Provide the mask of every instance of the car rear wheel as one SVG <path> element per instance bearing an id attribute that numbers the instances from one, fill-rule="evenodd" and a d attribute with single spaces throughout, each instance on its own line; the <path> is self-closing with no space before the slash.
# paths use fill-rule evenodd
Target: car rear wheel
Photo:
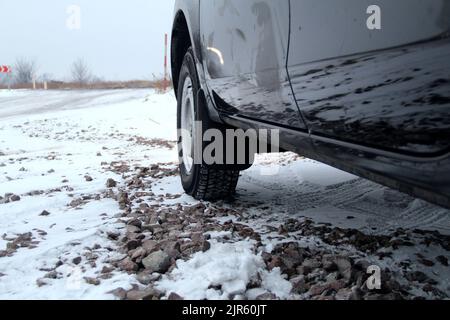
<path id="1" fill-rule="evenodd" d="M 178 146 L 179 150 L 180 172 L 183 187 L 186 193 L 199 200 L 203 200 L 212 201 L 227 198 L 234 194 L 236 189 L 240 173 L 235 167 L 224 165 L 207 165 L 202 161 L 194 161 L 195 157 L 196 151 L 202 154 L 205 147 L 203 140 L 199 135 L 209 129 L 216 129 L 223 130 L 223 126 L 210 120 L 205 102 L 201 100 L 197 94 L 200 88 L 192 49 L 189 49 L 185 56 L 180 72 L 178 90 L 177 94 L 178 100 L 177 125 L 179 132 L 179 137 Z M 202 131 L 199 133 L 199 127 L 196 123 L 201 124 Z"/>

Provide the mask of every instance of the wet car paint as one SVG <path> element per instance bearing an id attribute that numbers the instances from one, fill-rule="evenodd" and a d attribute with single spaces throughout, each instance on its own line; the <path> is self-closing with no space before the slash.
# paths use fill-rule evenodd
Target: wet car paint
<path id="1" fill-rule="evenodd" d="M 205 12 L 209 14 L 201 14 L 200 21 L 205 74 L 209 88 L 222 100 L 216 101 L 221 111 L 229 113 L 238 113 L 243 116 L 258 119 L 263 118 L 274 122 L 292 127 L 307 129 L 300 118 L 299 113 L 292 91 L 286 67 L 289 41 L 289 0 L 264 1 L 256 0 L 243 1 L 235 0 L 200 1 L 200 12 Z"/>
<path id="2" fill-rule="evenodd" d="M 291 41 L 288 67 L 296 100 L 311 133 L 398 152 L 427 156 L 432 156 L 450 151 L 450 42 L 446 35 L 450 27 L 450 2 L 443 0 L 422 1 L 418 0 L 376 1 L 381 8 L 382 30 L 369 30 L 366 26 L 365 9 L 373 2 L 357 0 L 330 1 L 301 0 L 292 2 Z"/>

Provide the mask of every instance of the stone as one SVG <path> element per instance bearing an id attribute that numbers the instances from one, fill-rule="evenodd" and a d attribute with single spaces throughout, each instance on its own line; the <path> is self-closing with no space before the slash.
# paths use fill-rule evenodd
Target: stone
<path id="1" fill-rule="evenodd" d="M 42 287 L 48 285 L 47 281 L 45 279 L 41 278 L 36 280 L 36 284 L 38 287 Z"/>
<path id="2" fill-rule="evenodd" d="M 73 264 L 78 265 L 81 263 L 82 259 L 81 257 L 77 257 L 73 259 L 72 262 Z"/>
<path id="3" fill-rule="evenodd" d="M 160 274 L 152 274 L 145 271 L 144 272 L 140 272 L 136 277 L 136 280 L 142 284 L 144 285 L 148 285 L 158 280 L 161 276 Z"/>
<path id="4" fill-rule="evenodd" d="M 84 279 L 88 284 L 97 286 L 101 283 L 99 279 L 89 277 L 85 277 Z"/>
<path id="5" fill-rule="evenodd" d="M 448 267 L 449 265 L 448 258 L 442 255 L 437 257 L 436 256 L 436 260 L 441 264 L 444 266 Z"/>
<path id="6" fill-rule="evenodd" d="M 120 234 L 119 232 L 107 232 L 107 235 L 108 239 L 116 241 L 119 238 Z"/>
<path id="7" fill-rule="evenodd" d="M 104 266 L 101 271 L 102 274 L 106 274 L 110 273 L 114 271 L 114 268 L 113 267 L 105 266 Z"/>
<path id="8" fill-rule="evenodd" d="M 142 243 L 142 248 L 147 252 L 145 253 L 149 254 L 155 251 L 156 250 L 158 250 L 158 242 L 154 240 L 147 240 Z"/>
<path id="9" fill-rule="evenodd" d="M 169 255 L 170 258 L 174 258 L 175 259 L 179 257 L 180 253 L 180 244 L 176 241 L 167 241 L 160 243 L 160 249 L 162 250 Z"/>
<path id="10" fill-rule="evenodd" d="M 19 201 L 21 200 L 20 196 L 16 195 L 12 195 L 10 198 L 10 201 L 15 202 Z"/>
<path id="11" fill-rule="evenodd" d="M 183 298 L 179 295 L 173 292 L 169 295 L 168 300 L 171 301 L 181 301 L 185 299 Z"/>
<path id="12" fill-rule="evenodd" d="M 45 210 L 41 212 L 40 216 L 48 216 L 51 214 L 47 211 Z"/>
<path id="13" fill-rule="evenodd" d="M 132 260 L 138 262 L 136 263 L 140 263 L 143 257 L 147 255 L 147 254 L 146 250 L 141 247 L 139 247 L 132 252 L 132 251 L 130 251 Z"/>
<path id="14" fill-rule="evenodd" d="M 127 242 L 126 245 L 127 250 L 134 250 L 139 247 L 140 244 L 138 240 L 131 240 Z"/>
<path id="15" fill-rule="evenodd" d="M 345 288 L 346 282 L 342 279 L 340 280 L 334 281 L 322 284 L 318 284 L 314 285 L 310 288 L 309 293 L 312 296 L 316 296 L 320 295 L 326 291 L 331 290 L 333 290 L 337 292 L 342 289 Z"/>
<path id="16" fill-rule="evenodd" d="M 171 264 L 169 255 L 162 250 L 151 253 L 150 255 L 143 259 L 142 263 L 148 271 L 152 272 L 165 273 L 169 268 Z"/>
<path id="17" fill-rule="evenodd" d="M 131 219 L 131 220 L 127 222 L 127 225 L 131 226 L 135 226 L 135 227 L 139 228 L 140 231 L 142 224 L 142 222 L 138 219 Z"/>
<path id="18" fill-rule="evenodd" d="M 277 300 L 277 296 L 275 294 L 267 292 L 267 293 L 262 294 L 258 296 L 257 296 L 255 300 L 260 301 L 264 301 Z"/>
<path id="19" fill-rule="evenodd" d="M 131 260 L 131 258 L 127 257 L 126 258 L 119 262 L 118 267 L 123 270 L 129 272 L 134 272 L 138 270 L 139 269 L 138 265 Z"/>
<path id="20" fill-rule="evenodd" d="M 106 185 L 107 188 L 113 188 L 117 186 L 117 182 L 115 180 L 110 178 L 110 179 L 107 180 Z"/>
<path id="21" fill-rule="evenodd" d="M 90 176 L 86 175 L 85 178 L 86 181 L 88 182 L 92 182 L 93 180 L 94 179 Z"/>
<path id="22" fill-rule="evenodd" d="M 127 225 L 126 230 L 127 234 L 139 233 L 141 230 L 141 229 L 133 225 Z"/>
<path id="23" fill-rule="evenodd" d="M 313 270 L 321 267 L 321 262 L 317 260 L 313 259 L 305 259 L 302 265 L 305 269 L 306 270 L 304 271 L 309 270 L 310 273 Z"/>
<path id="24" fill-rule="evenodd" d="M 119 299 L 121 300 L 125 300 L 127 295 L 127 293 L 125 289 L 121 288 L 116 288 L 118 289 L 113 290 L 107 293 L 113 295 Z"/>
<path id="25" fill-rule="evenodd" d="M 351 288 L 343 288 L 336 293 L 335 298 L 337 300 L 345 301 L 350 300 L 351 300 L 352 296 L 353 293 Z"/>
<path id="26" fill-rule="evenodd" d="M 409 272 L 404 276 L 410 281 L 416 281 L 420 283 L 424 283 L 429 280 L 429 277 L 424 273 L 420 271 L 412 271 L 414 272 Z"/>
<path id="27" fill-rule="evenodd" d="M 335 258 L 337 258 L 333 255 L 329 255 L 327 254 L 322 257 L 322 261 L 323 269 L 329 272 L 332 272 L 337 270 L 337 266 L 335 262 Z"/>
<path id="28" fill-rule="evenodd" d="M 305 277 L 302 275 L 301 275 L 291 279 L 290 282 L 292 285 L 292 289 L 291 293 L 296 294 L 302 294 L 308 291 L 306 284 Z"/>
<path id="29" fill-rule="evenodd" d="M 202 246 L 202 252 L 206 252 L 207 251 L 211 248 L 211 245 L 209 241 L 203 241 Z"/>
<path id="30" fill-rule="evenodd" d="M 128 292 L 126 296 L 127 301 L 128 300 L 149 300 L 158 299 L 161 297 L 161 293 L 151 287 L 148 288 L 144 290 L 139 290 L 135 289 Z"/>
<path id="31" fill-rule="evenodd" d="M 50 271 L 52 272 L 48 272 L 44 277 L 44 278 L 51 279 L 57 279 L 58 277 L 58 273 L 55 271 Z"/>
<path id="32" fill-rule="evenodd" d="M 352 273 L 352 265 L 349 259 L 347 258 L 341 257 L 337 257 L 334 261 L 338 269 L 339 273 L 346 281 L 350 281 Z"/>

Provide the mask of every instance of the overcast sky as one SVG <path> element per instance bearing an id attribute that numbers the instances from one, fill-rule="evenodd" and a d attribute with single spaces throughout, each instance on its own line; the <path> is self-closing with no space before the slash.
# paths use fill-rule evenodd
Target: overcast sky
<path id="1" fill-rule="evenodd" d="M 14 64 L 16 57 L 33 58 L 38 62 L 40 74 L 48 73 L 59 79 L 69 78 L 71 63 L 79 57 L 85 58 L 95 75 L 109 80 L 152 79 L 152 74 L 163 75 L 164 33 L 171 31 L 174 0 L 7 0 L 0 0 L 0 65 Z M 77 12 L 69 9 L 72 4 L 81 8 L 80 16 L 81 28 L 76 30 Z"/>

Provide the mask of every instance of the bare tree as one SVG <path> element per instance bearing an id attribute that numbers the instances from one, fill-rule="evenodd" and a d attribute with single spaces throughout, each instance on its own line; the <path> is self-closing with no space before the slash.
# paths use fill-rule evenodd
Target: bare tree
<path id="1" fill-rule="evenodd" d="M 72 80 L 77 83 L 81 85 L 87 84 L 91 80 L 92 76 L 88 66 L 84 59 L 80 58 L 79 57 L 72 65 L 71 70 Z"/>
<path id="2" fill-rule="evenodd" d="M 20 58 L 18 58 L 14 66 L 14 78 L 16 83 L 22 84 L 26 84 L 31 83 L 36 76 L 37 70 L 37 65 L 35 61 L 30 59 Z"/>

